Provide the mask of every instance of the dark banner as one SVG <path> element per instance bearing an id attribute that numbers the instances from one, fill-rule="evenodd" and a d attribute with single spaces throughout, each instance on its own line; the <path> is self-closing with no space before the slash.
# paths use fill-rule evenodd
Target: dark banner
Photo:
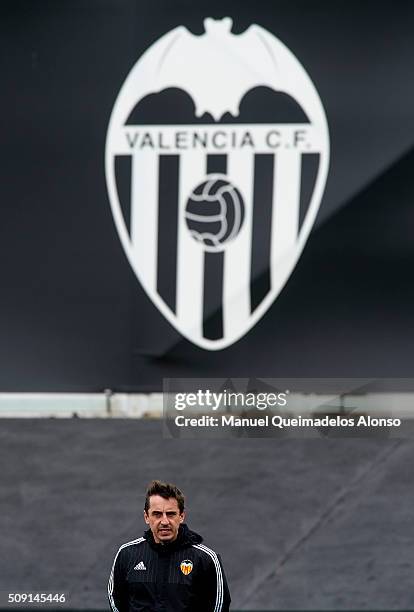
<path id="1" fill-rule="evenodd" d="M 2 59 L 1 265 L 0 390 L 161 390 L 163 377 L 412 377 L 411 346 L 414 342 L 412 269 L 414 89 L 413 3 L 402 1 L 328 2 L 324 0 L 235 2 L 112 1 L 3 2 L 0 9 Z"/>

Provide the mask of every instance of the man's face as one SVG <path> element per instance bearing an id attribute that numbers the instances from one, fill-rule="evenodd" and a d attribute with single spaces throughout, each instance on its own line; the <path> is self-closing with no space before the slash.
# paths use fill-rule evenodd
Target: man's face
<path id="1" fill-rule="evenodd" d="M 174 541 L 177 537 L 180 524 L 184 521 L 185 513 L 180 514 L 177 500 L 174 498 L 165 499 L 158 495 L 154 495 L 149 498 L 150 504 L 147 514 L 144 510 L 144 519 L 150 528 L 156 543 L 166 543 Z"/>

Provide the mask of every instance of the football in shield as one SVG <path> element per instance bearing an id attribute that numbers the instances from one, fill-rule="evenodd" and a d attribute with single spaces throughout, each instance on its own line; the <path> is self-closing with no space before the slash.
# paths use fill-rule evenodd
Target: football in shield
<path id="1" fill-rule="evenodd" d="M 316 89 L 306 71 L 288 48 L 272 34 L 258 25 L 252 25 L 241 34 L 233 34 L 231 18 L 221 20 L 205 19 L 205 33 L 195 36 L 182 25 L 164 35 L 145 52 L 132 68 L 117 97 L 108 126 L 105 157 L 107 187 L 114 220 L 127 258 L 142 286 L 155 305 L 180 334 L 203 349 L 220 350 L 237 341 L 260 319 L 279 294 L 296 265 L 314 223 L 324 191 L 329 167 L 329 132 L 323 107 Z"/>

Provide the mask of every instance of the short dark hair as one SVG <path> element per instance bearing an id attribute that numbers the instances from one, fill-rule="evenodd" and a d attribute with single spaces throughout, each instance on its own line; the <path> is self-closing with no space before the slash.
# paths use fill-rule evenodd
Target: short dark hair
<path id="1" fill-rule="evenodd" d="M 169 483 L 165 483 L 161 481 L 157 480 L 153 480 L 147 487 L 144 510 L 147 514 L 150 506 L 150 497 L 155 495 L 159 495 L 165 499 L 173 498 L 177 500 L 179 510 L 181 515 L 183 513 L 185 500 L 183 493 L 173 484 Z"/>

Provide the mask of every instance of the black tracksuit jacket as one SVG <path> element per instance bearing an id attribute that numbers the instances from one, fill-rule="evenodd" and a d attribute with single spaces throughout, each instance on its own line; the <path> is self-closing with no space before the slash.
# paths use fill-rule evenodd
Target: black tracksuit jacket
<path id="1" fill-rule="evenodd" d="M 143 537 L 122 545 L 116 554 L 108 584 L 108 594 L 112 612 L 229 612 L 230 596 L 220 558 L 216 553 L 202 544 L 202 537 L 188 529 L 187 525 L 181 525 L 176 539 L 173 543 L 159 544 L 155 543 L 151 531 L 146 531 Z"/>

